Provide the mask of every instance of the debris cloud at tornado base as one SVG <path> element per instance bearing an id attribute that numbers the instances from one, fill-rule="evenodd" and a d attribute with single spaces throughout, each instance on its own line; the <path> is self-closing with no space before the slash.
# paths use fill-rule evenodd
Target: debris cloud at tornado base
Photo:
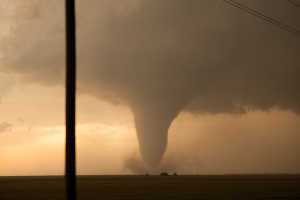
<path id="1" fill-rule="evenodd" d="M 77 2 L 78 92 L 82 94 L 88 94 L 116 105 L 121 104 L 129 106 L 133 114 L 142 158 L 149 167 L 156 168 L 162 160 L 168 141 L 168 128 L 181 111 L 197 114 L 216 114 L 220 113 L 238 115 L 246 114 L 250 110 L 268 111 L 273 108 L 292 111 L 299 114 L 300 110 L 299 78 L 300 72 L 299 64 L 300 41 L 298 37 L 271 24 L 252 17 L 220 1 L 144 0 L 130 0 L 100 1 L 93 0 Z M 37 83 L 50 86 L 59 84 L 63 85 L 64 53 L 63 4 L 58 1 L 41 1 L 28 2 L 16 1 L 25 12 L 15 12 L 13 19 L 23 19 L 23 23 L 14 23 L 14 28 L 0 40 L 0 51 L 2 56 L 0 69 L 5 72 L 18 74 L 20 81 Z M 267 9 L 268 2 L 253 1 L 250 5 L 269 15 L 279 16 L 276 10 Z M 300 24 L 299 20 L 285 10 L 280 15 L 280 20 L 288 22 L 293 26 Z M 275 8 L 287 5 L 271 1 Z"/>

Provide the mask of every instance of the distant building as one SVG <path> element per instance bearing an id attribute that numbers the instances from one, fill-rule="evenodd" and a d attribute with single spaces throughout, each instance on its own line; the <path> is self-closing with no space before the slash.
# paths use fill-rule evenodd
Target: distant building
<path id="1" fill-rule="evenodd" d="M 168 176 L 168 173 L 163 173 L 163 172 L 159 175 L 164 176 Z"/>

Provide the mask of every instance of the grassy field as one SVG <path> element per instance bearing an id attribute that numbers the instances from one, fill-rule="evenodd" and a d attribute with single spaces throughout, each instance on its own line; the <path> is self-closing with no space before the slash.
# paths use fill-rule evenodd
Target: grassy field
<path id="1" fill-rule="evenodd" d="M 215 175 L 185 176 L 181 175 L 164 177 L 158 176 L 133 176 L 78 176 L 77 181 L 77 194 L 79 200 L 98 199 L 300 199 L 300 175 Z M 17 199 L 32 199 L 36 200 L 45 199 L 64 199 L 64 180 L 62 176 L 38 176 L 34 177 L 0 177 L 0 200 Z"/>

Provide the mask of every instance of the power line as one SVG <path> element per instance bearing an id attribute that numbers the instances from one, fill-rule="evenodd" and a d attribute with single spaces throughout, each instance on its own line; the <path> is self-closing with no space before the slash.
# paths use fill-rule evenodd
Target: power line
<path id="1" fill-rule="evenodd" d="M 293 4 L 299 7 L 300 7 L 300 5 L 290 0 L 286 0 Z"/>
<path id="2" fill-rule="evenodd" d="M 297 30 L 280 22 L 258 12 L 247 7 L 232 0 L 228 0 L 231 2 L 224 0 L 223 1 L 236 7 L 247 12 L 260 18 L 271 23 L 280 27 L 297 35 L 300 35 L 300 31 Z"/>
<path id="3" fill-rule="evenodd" d="M 236 7 L 245 11 L 262 19 L 264 19 L 264 20 L 276 25 L 289 31 L 294 33 L 295 34 L 300 35 L 300 31 L 297 30 L 282 23 L 278 22 L 278 21 L 271 18 L 258 12 L 247 7 L 232 0 L 228 0 L 235 3 L 231 3 L 227 1 L 223 0 L 224 1 L 227 3 L 228 3 Z M 245 8 L 243 8 L 239 7 L 241 6 Z M 236 4 L 238 5 L 235 5 Z M 255 14 L 256 13 L 258 14 Z"/>
<path id="4" fill-rule="evenodd" d="M 288 28 L 300 33 L 300 31 L 297 30 L 282 23 L 269 17 L 258 12 L 243 5 L 235 1 L 231 0 L 228 0 L 235 3 L 241 6 L 254 12 L 270 20 L 272 20 L 272 21 L 277 23 Z"/>

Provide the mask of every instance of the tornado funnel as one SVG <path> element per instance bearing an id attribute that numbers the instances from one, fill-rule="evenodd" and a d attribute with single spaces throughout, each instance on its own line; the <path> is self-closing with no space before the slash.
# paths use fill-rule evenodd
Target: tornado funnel
<path id="1" fill-rule="evenodd" d="M 152 168 L 155 168 L 161 161 L 167 146 L 168 134 L 168 129 L 173 119 L 165 120 L 158 116 L 160 115 L 152 115 L 148 116 L 142 115 L 144 116 L 136 116 L 134 117 L 137 135 L 139 143 L 140 151 L 142 157 L 145 163 Z"/>
<path id="2" fill-rule="evenodd" d="M 145 99 L 140 99 L 134 104 L 130 106 L 134 115 L 134 119 L 139 145 L 141 155 L 145 163 L 154 170 L 160 163 L 166 150 L 168 141 L 168 130 L 173 120 L 175 119 L 186 104 L 187 101 L 183 101 L 182 98 L 175 98 L 174 95 L 161 95 L 161 98 L 157 99 L 153 99 L 149 98 Z"/>

